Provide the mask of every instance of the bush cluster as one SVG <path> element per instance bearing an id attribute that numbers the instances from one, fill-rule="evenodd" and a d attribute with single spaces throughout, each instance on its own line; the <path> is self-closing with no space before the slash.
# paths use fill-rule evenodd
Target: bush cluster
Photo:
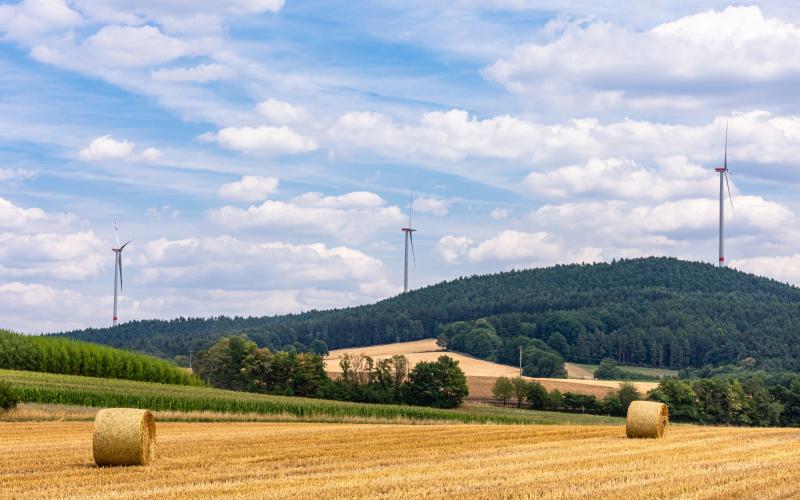
<path id="1" fill-rule="evenodd" d="M 8 410 L 16 407 L 19 396 L 18 391 L 8 382 L 0 380 L 0 410 Z"/>
<path id="2" fill-rule="evenodd" d="M 398 403 L 443 408 L 458 407 L 468 393 L 466 377 L 457 362 L 443 355 L 435 362 L 422 362 L 410 369 L 408 360 L 403 356 L 396 356 L 376 362 L 368 356 L 345 354 L 340 361 L 341 375 L 332 381 L 325 371 L 321 356 L 311 353 L 298 353 L 292 350 L 273 353 L 265 347 L 260 348 L 245 336 L 224 337 L 208 350 L 200 352 L 194 367 L 200 377 L 215 387 L 273 394 L 303 396 L 356 402 L 379 403 Z"/>
<path id="3" fill-rule="evenodd" d="M 560 411 L 576 413 L 604 414 L 619 416 L 624 416 L 630 403 L 635 400 L 642 399 L 642 395 L 633 384 L 623 382 L 618 390 L 612 392 L 602 399 L 598 400 L 595 396 L 567 392 L 563 394 L 559 390 L 554 390 L 548 393 L 544 386 L 536 381 L 529 381 L 520 377 L 511 378 L 499 377 L 496 381 L 492 390 L 494 398 L 505 406 L 508 401 L 515 401 L 518 408 L 522 408 L 524 403 L 529 409 Z"/>

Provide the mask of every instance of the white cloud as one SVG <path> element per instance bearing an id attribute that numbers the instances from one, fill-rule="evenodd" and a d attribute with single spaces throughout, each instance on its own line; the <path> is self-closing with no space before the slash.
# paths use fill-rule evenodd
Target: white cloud
<path id="1" fill-rule="evenodd" d="M 641 255 L 647 249 L 656 249 L 660 253 L 679 244 L 683 246 L 687 256 L 705 255 L 703 251 L 698 252 L 698 241 L 716 240 L 718 220 L 718 200 L 710 198 L 689 198 L 664 202 L 654 205 L 645 205 L 619 200 L 549 204 L 542 206 L 531 213 L 530 221 L 538 227 L 570 236 L 572 240 L 595 246 L 600 242 L 605 246 L 630 247 L 635 245 Z M 742 243 L 754 248 L 755 243 L 770 245 L 788 241 L 793 237 L 791 231 L 796 224 L 796 217 L 790 209 L 780 204 L 755 196 L 734 196 L 736 212 L 732 217 L 728 206 L 726 221 L 729 239 L 744 239 Z"/>
<path id="2" fill-rule="evenodd" d="M 604 249 L 589 245 L 566 244 L 561 237 L 551 233 L 542 231 L 532 233 L 515 230 L 504 230 L 493 237 L 477 243 L 465 236 L 445 236 L 437 243 L 436 250 L 442 260 L 449 264 L 457 264 L 467 261 L 473 265 L 484 263 L 500 263 L 508 267 L 534 267 L 559 263 L 582 262 L 595 262 L 604 260 Z"/>
<path id="3" fill-rule="evenodd" d="M 111 322 L 102 322 L 99 305 L 110 304 L 110 300 L 88 297 L 77 291 L 69 289 L 61 289 L 46 285 L 25 283 L 13 281 L 11 282 L 0 282 L 0 317 L 4 317 L 4 328 L 27 333 L 36 333 L 62 331 L 66 329 L 82 328 L 89 324 L 107 324 Z"/>
<path id="4" fill-rule="evenodd" d="M 424 113 L 418 125 L 397 124 L 388 116 L 376 113 L 349 113 L 342 116 L 331 129 L 330 136 L 337 151 L 366 151 L 378 156 L 428 161 L 431 168 L 440 168 L 468 176 L 496 177 L 493 172 L 507 173 L 532 166 L 559 166 L 588 161 L 593 158 L 623 158 L 639 162 L 651 162 L 653 158 L 687 157 L 687 162 L 717 165 L 721 160 L 726 122 L 730 128 L 729 159 L 734 169 L 737 160 L 764 163 L 792 162 L 800 153 L 800 116 L 775 116 L 765 111 L 734 113 L 728 117 L 718 117 L 705 125 L 675 125 L 630 119 L 604 124 L 596 119 L 576 119 L 557 124 L 548 125 L 506 115 L 483 119 L 478 119 L 461 110 Z M 673 160 L 666 168 L 677 169 L 682 175 L 693 177 L 699 172 L 690 165 L 679 165 Z M 508 161 L 481 165 L 479 169 L 463 161 L 469 158 L 491 158 Z M 619 165 L 629 176 L 637 169 L 633 166 Z M 445 160 L 459 163 L 445 164 L 433 160 Z M 561 176 L 572 177 L 567 170 Z"/>
<path id="5" fill-rule="evenodd" d="M 279 179 L 274 177 L 254 176 L 243 176 L 240 181 L 224 184 L 219 189 L 219 195 L 226 198 L 250 202 L 260 201 L 265 199 L 271 194 L 276 193 L 279 183 Z"/>
<path id="6" fill-rule="evenodd" d="M 335 282 L 340 290 L 358 290 L 359 282 L 372 283 L 385 281 L 383 265 L 381 261 L 360 251 L 343 246 L 329 247 L 322 243 L 299 245 L 281 242 L 256 243 L 243 241 L 229 236 L 221 236 L 209 238 L 192 238 L 181 240 L 157 239 L 146 243 L 144 254 L 138 259 L 138 265 L 141 269 L 141 282 L 148 284 L 156 283 L 162 286 L 183 286 L 204 287 L 211 283 L 214 288 L 240 288 L 244 284 L 258 288 L 300 288 Z"/>
<path id="7" fill-rule="evenodd" d="M 490 212 L 490 217 L 495 220 L 500 220 L 505 219 L 509 217 L 510 213 L 508 209 L 498 207 L 494 209 Z"/>
<path id="8" fill-rule="evenodd" d="M 271 98 L 257 105 L 256 109 L 258 113 L 265 117 L 270 123 L 278 125 L 286 125 L 306 122 L 309 118 L 309 113 L 302 107 Z"/>
<path id="9" fill-rule="evenodd" d="M 200 137 L 206 140 L 214 140 L 223 146 L 228 148 L 246 152 L 259 152 L 280 154 L 284 153 L 288 154 L 305 153 L 315 151 L 318 147 L 316 141 L 302 135 L 290 128 L 285 126 L 276 127 L 268 126 L 246 127 L 227 127 L 220 130 L 215 134 L 205 134 Z"/>
<path id="10" fill-rule="evenodd" d="M 448 212 L 449 201 L 443 199 L 424 197 L 420 196 L 415 198 L 412 205 L 414 211 L 429 213 L 438 216 L 446 215 Z"/>
<path id="11" fill-rule="evenodd" d="M 659 25 L 645 31 L 634 31 L 611 23 L 599 21 L 581 21 L 563 26 L 563 21 L 556 21 L 544 31 L 559 32 L 553 40 L 543 43 L 525 43 L 517 47 L 509 57 L 498 61 L 484 70 L 484 75 L 516 92 L 567 93 L 583 88 L 607 94 L 626 94 L 693 93 L 697 97 L 699 85 L 713 85 L 716 89 L 797 78 L 800 74 L 800 55 L 796 49 L 800 42 L 800 27 L 776 18 L 765 18 L 758 6 L 746 7 L 727 7 L 722 12 L 710 11 L 691 15 Z"/>
<path id="12" fill-rule="evenodd" d="M 35 223 L 46 222 L 50 219 L 43 209 L 37 208 L 26 208 L 18 207 L 8 200 L 0 197 L 0 228 L 23 228 L 31 225 Z"/>
<path id="13" fill-rule="evenodd" d="M 697 165 L 690 164 L 685 157 L 673 157 L 660 160 L 658 168 L 644 168 L 633 161 L 613 157 L 604 160 L 593 158 L 583 165 L 573 165 L 540 172 L 532 172 L 523 180 L 523 185 L 529 193 L 552 198 L 560 198 L 591 195 L 627 199 L 654 199 L 658 200 L 696 196 L 713 193 L 719 182 L 710 170 Z"/>
<path id="14" fill-rule="evenodd" d="M 82 231 L 77 233 L 46 233 L 26 234 L 0 233 L 0 276 L 15 278 L 42 277 L 69 280 L 83 280 L 98 275 L 102 268 L 111 262 L 111 253 L 105 254 L 108 247 L 99 240 L 92 231 Z"/>
<path id="15" fill-rule="evenodd" d="M 0 182 L 4 182 L 22 180 L 30 178 L 34 176 L 35 172 L 30 170 L 17 168 L 13 169 L 4 168 L 0 168 Z"/>
<path id="16" fill-rule="evenodd" d="M 445 262 L 449 264 L 453 264 L 457 263 L 465 256 L 473 242 L 470 238 L 463 236 L 458 236 L 446 235 L 440 239 L 436 246 L 436 250 L 440 258 Z"/>
<path id="17" fill-rule="evenodd" d="M 738 270 L 772 278 L 784 282 L 800 285 L 800 254 L 794 254 L 783 256 L 770 256 L 758 257 L 735 259 L 731 261 L 730 266 Z"/>
<path id="18" fill-rule="evenodd" d="M 83 69 L 90 60 L 93 68 L 135 68 L 165 63 L 196 52 L 198 48 L 188 46 L 184 41 L 164 34 L 155 26 L 123 26 L 112 25 L 102 27 L 98 32 L 90 36 L 77 47 L 68 42 L 56 45 L 36 45 L 30 53 L 34 58 L 42 62 Z"/>
<path id="19" fill-rule="evenodd" d="M 267 200 L 259 205 L 253 205 L 245 209 L 231 206 L 226 206 L 209 212 L 211 220 L 229 229 L 240 229 L 257 227 L 292 231 L 297 233 L 334 235 L 344 240 L 355 241 L 362 241 L 377 230 L 384 227 L 400 226 L 406 219 L 398 207 L 394 206 L 347 208 L 318 207 L 283 201 Z"/>
<path id="20" fill-rule="evenodd" d="M 79 13 L 73 10 L 62 0 L 25 0 L 17 4 L 11 5 L 0 5 L 0 31 L 5 31 L 5 37 L 11 40 L 22 41 L 29 41 L 47 34 L 52 31 L 69 28 L 77 24 L 82 20 Z"/>
<path id="21" fill-rule="evenodd" d="M 120 141 L 115 140 L 111 135 L 104 135 L 94 139 L 87 148 L 80 150 L 80 157 L 87 161 L 95 161 L 107 159 L 123 159 L 129 157 L 133 151 L 134 147 L 133 143 L 124 140 Z"/>
<path id="22" fill-rule="evenodd" d="M 468 250 L 467 256 L 470 262 L 494 261 L 511 262 L 549 261 L 563 257 L 564 252 L 560 244 L 551 234 L 544 232 L 529 233 L 512 230 L 505 230 L 494 237 L 484 241 Z"/>
<path id="23" fill-rule="evenodd" d="M 291 199 L 291 202 L 298 205 L 317 208 L 360 209 L 377 208 L 383 206 L 386 202 L 378 195 L 372 192 L 356 191 L 341 195 L 333 196 L 325 196 L 321 193 L 317 192 L 308 192 Z"/>
<path id="24" fill-rule="evenodd" d="M 152 71 L 151 75 L 154 80 L 168 82 L 189 82 L 206 83 L 211 81 L 228 80 L 235 78 L 237 75 L 233 69 L 224 65 L 214 63 L 210 64 L 202 64 L 185 68 L 165 68 Z"/>
<path id="25" fill-rule="evenodd" d="M 158 161 L 162 156 L 162 152 L 158 149 L 153 147 L 149 147 L 142 151 L 142 156 L 145 160 L 150 161 Z"/>

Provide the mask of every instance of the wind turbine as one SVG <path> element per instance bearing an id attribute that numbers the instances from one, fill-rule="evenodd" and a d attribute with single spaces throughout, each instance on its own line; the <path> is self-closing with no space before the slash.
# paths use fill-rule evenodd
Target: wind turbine
<path id="1" fill-rule="evenodd" d="M 409 219 L 408 226 L 400 229 L 405 233 L 405 245 L 404 268 L 404 293 L 408 292 L 409 251 L 409 246 L 410 244 L 412 258 L 415 266 L 415 259 L 413 243 L 413 232 L 417 231 L 411 225 L 411 216 L 413 208 L 413 192 L 411 195 L 409 207 Z"/>
<path id="2" fill-rule="evenodd" d="M 728 124 L 726 123 L 725 139 L 724 162 L 723 167 L 719 167 L 714 170 L 720 175 L 719 213 L 719 267 L 725 267 L 724 226 L 724 195 L 726 185 L 730 201 L 732 215 L 735 215 L 733 205 L 732 197 L 728 177 L 727 154 L 728 132 Z"/>
<path id="3" fill-rule="evenodd" d="M 120 245 L 120 240 L 116 223 L 114 227 L 116 240 L 116 247 L 112 248 L 112 250 L 115 254 L 114 272 L 114 288 L 113 311 L 113 316 L 112 325 L 116 327 L 118 320 L 117 312 L 118 296 L 118 288 L 122 291 L 122 252 L 127 245 L 134 240 L 130 240 L 123 245 Z"/>

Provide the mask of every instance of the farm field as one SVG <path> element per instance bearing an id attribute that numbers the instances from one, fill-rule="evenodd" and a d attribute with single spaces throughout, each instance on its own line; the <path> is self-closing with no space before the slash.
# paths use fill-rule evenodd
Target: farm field
<path id="1" fill-rule="evenodd" d="M 10 381 L 21 392 L 21 401 L 29 405 L 4 415 L 2 419 L 26 420 L 49 419 L 92 419 L 99 407 L 125 407 L 148 408 L 167 420 L 191 420 L 231 421 L 244 420 L 394 423 L 430 423 L 434 422 L 528 424 L 563 423 L 583 424 L 606 423 L 605 417 L 548 412 L 525 411 L 514 414 L 505 411 L 501 408 L 469 406 L 455 410 L 448 410 L 414 406 L 365 404 L 317 399 L 277 396 L 199 387 L 159 384 L 143 382 L 6 370 L 0 370 L 0 380 Z M 469 408 L 480 408 L 475 413 Z"/>
<path id="2" fill-rule="evenodd" d="M 458 361 L 460 367 L 467 375 L 470 392 L 468 399 L 486 400 L 492 398 L 491 389 L 497 376 L 515 377 L 519 375 L 519 370 L 514 367 L 482 360 L 462 353 L 441 350 L 436 344 L 436 339 L 425 339 L 417 341 L 364 347 L 347 348 L 331 351 L 325 359 L 326 370 L 333 375 L 340 372 L 339 362 L 344 353 L 361 354 L 367 355 L 377 360 L 401 354 L 407 357 L 412 365 L 422 361 L 435 361 L 440 355 L 447 355 Z M 620 382 L 605 380 L 593 380 L 589 371 L 579 366 L 567 363 L 568 374 L 573 378 L 564 379 L 552 378 L 528 378 L 540 382 L 549 390 L 557 389 L 562 392 L 572 392 L 591 395 L 601 398 L 618 387 Z M 654 382 L 632 382 L 644 394 L 658 385 Z"/>
<path id="3" fill-rule="evenodd" d="M 635 366 L 619 365 L 619 368 L 625 370 L 652 376 L 661 377 L 677 376 L 679 371 L 665 368 L 661 368 L 643 367 Z M 584 370 L 591 378 L 599 365 L 593 364 L 587 364 L 567 363 L 567 365 L 571 365 L 573 369 Z M 570 366 L 567 366 L 568 372 L 570 372 Z"/>
<path id="4" fill-rule="evenodd" d="M 91 453 L 91 422 L 45 422 L 41 423 L 0 423 L 0 491 L 10 497 L 55 497 L 174 498 L 222 497 L 333 498 L 491 497 L 578 498 L 594 497 L 663 498 L 730 498 L 748 496 L 783 498 L 800 496 L 800 429 L 758 429 L 675 426 L 663 440 L 627 440 L 622 426 L 428 426 L 325 424 L 159 423 L 155 463 L 148 467 L 95 468 Z"/>

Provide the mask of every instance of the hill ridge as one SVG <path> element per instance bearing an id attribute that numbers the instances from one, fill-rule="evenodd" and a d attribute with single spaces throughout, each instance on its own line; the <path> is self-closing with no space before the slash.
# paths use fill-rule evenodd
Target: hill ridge
<path id="1" fill-rule="evenodd" d="M 442 324 L 492 317 L 502 339 L 522 335 L 547 341 L 554 328 L 575 330 L 563 332 L 571 351 L 563 353 L 567 359 L 596 359 L 608 355 L 626 363 L 678 368 L 686 366 L 719 365 L 753 357 L 762 367 L 798 370 L 800 366 L 797 337 L 800 330 L 800 288 L 728 268 L 667 257 L 648 257 L 591 264 L 569 264 L 456 278 L 373 303 L 344 308 L 276 316 L 133 321 L 117 327 L 66 332 L 66 336 L 172 357 L 205 348 L 221 335 L 246 333 L 258 343 L 275 349 L 293 345 L 304 348 L 317 338 L 327 343 L 329 349 L 419 339 L 435 335 Z M 664 359 L 664 353 L 644 353 L 639 351 L 659 350 L 678 353 L 681 360 Z M 585 342 L 606 344 L 586 352 Z"/>

